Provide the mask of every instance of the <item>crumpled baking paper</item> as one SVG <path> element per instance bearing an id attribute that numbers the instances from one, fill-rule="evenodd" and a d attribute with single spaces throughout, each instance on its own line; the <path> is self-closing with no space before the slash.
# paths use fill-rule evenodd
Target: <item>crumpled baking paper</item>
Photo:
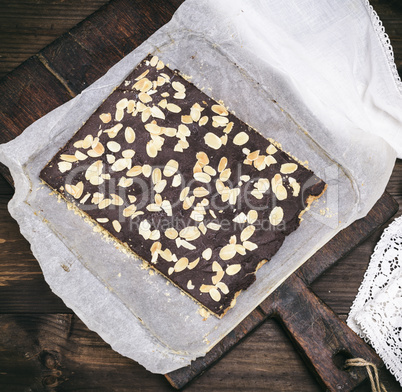
<path id="1" fill-rule="evenodd" d="M 295 270 L 340 230 L 367 213 L 384 190 L 396 157 L 402 150 L 400 140 L 393 140 L 401 124 L 401 98 L 398 84 L 367 4 L 358 0 L 337 7 L 330 1 L 292 1 L 279 3 L 272 1 L 205 1 L 187 0 L 174 15 L 173 19 L 78 96 L 29 126 L 20 137 L 0 147 L 0 160 L 9 167 L 15 181 L 16 193 L 9 205 L 10 214 L 18 221 L 23 235 L 27 238 L 51 288 L 86 324 L 120 353 L 135 360 L 152 372 L 165 373 L 187 365 L 194 359 L 204 355 Z M 300 229 L 288 237 L 278 253 L 258 271 L 256 282 L 238 298 L 236 306 L 221 320 L 213 316 L 205 319 L 199 314 L 199 306 L 160 276 L 145 269 L 139 259 L 122 251 L 115 242 L 102 237 L 95 227 L 58 200 L 37 178 L 41 169 L 113 90 L 148 53 L 156 54 L 167 64 L 190 77 L 193 83 L 213 98 L 223 101 L 230 110 L 264 135 L 280 142 L 284 150 L 308 164 L 309 168 L 328 183 L 328 191 L 303 217 Z"/>

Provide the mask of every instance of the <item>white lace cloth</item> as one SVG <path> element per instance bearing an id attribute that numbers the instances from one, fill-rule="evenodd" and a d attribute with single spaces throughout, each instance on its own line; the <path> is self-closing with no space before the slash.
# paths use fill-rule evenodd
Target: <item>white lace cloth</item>
<path id="1" fill-rule="evenodd" d="M 372 345 L 390 371 L 402 386 L 402 217 L 399 217 L 385 230 L 372 255 L 370 263 L 356 298 L 352 306 L 347 322 L 354 331 Z"/>

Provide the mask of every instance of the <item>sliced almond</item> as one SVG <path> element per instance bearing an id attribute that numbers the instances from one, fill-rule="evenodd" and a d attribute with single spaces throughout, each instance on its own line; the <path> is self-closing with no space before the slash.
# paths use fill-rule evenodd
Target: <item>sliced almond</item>
<path id="1" fill-rule="evenodd" d="M 266 156 L 264 160 L 266 165 L 269 167 L 272 163 L 273 164 L 277 163 L 276 159 L 270 155 Z"/>
<path id="2" fill-rule="evenodd" d="M 167 110 L 173 113 L 179 113 L 181 112 L 181 108 L 177 105 L 172 103 L 168 103 L 166 107 Z"/>
<path id="3" fill-rule="evenodd" d="M 197 226 L 187 226 L 187 227 L 181 230 L 179 234 L 180 236 L 181 237 L 188 241 L 192 241 L 198 238 L 200 235 L 201 234 Z"/>
<path id="4" fill-rule="evenodd" d="M 182 178 L 180 174 L 177 174 L 173 177 L 172 184 L 173 187 L 177 187 L 181 185 L 181 180 Z"/>
<path id="5" fill-rule="evenodd" d="M 123 119 L 124 115 L 124 110 L 122 109 L 117 109 L 115 113 L 115 120 L 119 122 Z"/>
<path id="6" fill-rule="evenodd" d="M 121 158 L 117 160 L 116 160 L 114 164 L 111 167 L 112 170 L 116 172 L 122 171 L 123 170 L 127 168 L 127 164 L 128 164 L 127 160 L 125 158 Z"/>
<path id="7" fill-rule="evenodd" d="M 131 159 L 135 154 L 135 151 L 131 149 L 127 149 L 123 151 L 122 152 L 122 156 L 127 159 Z"/>
<path id="8" fill-rule="evenodd" d="M 80 161 L 86 160 L 88 157 L 87 155 L 78 150 L 75 153 L 75 157 Z"/>
<path id="9" fill-rule="evenodd" d="M 134 80 L 139 80 L 143 78 L 149 73 L 149 69 L 146 70 L 139 76 Z"/>
<path id="10" fill-rule="evenodd" d="M 143 102 L 145 104 L 150 102 L 152 101 L 152 97 L 148 94 L 144 92 L 143 92 L 139 94 L 138 97 L 142 103 Z"/>
<path id="11" fill-rule="evenodd" d="M 198 173 L 194 173 L 194 179 L 198 181 L 203 183 L 207 183 L 211 182 L 211 176 L 209 174 L 201 172 L 196 172 Z"/>
<path id="12" fill-rule="evenodd" d="M 221 290 L 223 294 L 227 294 L 229 293 L 229 289 L 227 285 L 223 282 L 218 282 L 216 285 L 217 288 Z"/>
<path id="13" fill-rule="evenodd" d="M 129 114 L 133 113 L 136 105 L 136 101 L 132 100 L 129 100 L 127 106 L 127 113 Z"/>
<path id="14" fill-rule="evenodd" d="M 155 67 L 156 67 L 157 63 L 158 63 L 159 59 L 157 56 L 153 56 L 150 61 L 150 66 Z"/>
<path id="15" fill-rule="evenodd" d="M 260 171 L 264 170 L 266 167 L 265 157 L 264 155 L 260 155 L 258 158 L 253 161 L 253 164 L 256 169 Z"/>
<path id="16" fill-rule="evenodd" d="M 223 270 L 219 270 L 221 271 L 217 271 L 216 275 L 212 277 L 212 283 L 215 285 L 221 281 L 225 273 Z"/>
<path id="17" fill-rule="evenodd" d="M 240 192 L 240 189 L 238 188 L 232 188 L 234 189 L 230 189 L 229 194 L 229 204 L 234 205 L 236 204 L 237 198 Z"/>
<path id="18" fill-rule="evenodd" d="M 183 208 L 184 210 L 188 210 L 193 205 L 195 198 L 195 196 L 190 196 L 192 197 L 186 197 L 183 202 Z"/>
<path id="19" fill-rule="evenodd" d="M 217 150 L 222 146 L 222 142 L 220 138 L 216 135 L 213 133 L 209 132 L 204 136 L 204 140 L 207 145 L 212 148 L 216 150 Z"/>
<path id="20" fill-rule="evenodd" d="M 231 175 L 231 169 L 229 168 L 225 169 L 220 173 L 219 179 L 223 182 L 227 181 L 227 179 L 228 181 Z"/>
<path id="21" fill-rule="evenodd" d="M 206 260 L 210 260 L 210 259 L 212 256 L 212 249 L 210 248 L 205 249 L 202 253 L 202 257 Z"/>
<path id="22" fill-rule="evenodd" d="M 218 126 L 225 126 L 227 125 L 229 121 L 227 117 L 218 116 L 214 116 L 213 115 L 212 120 L 218 124 L 220 125 Z"/>
<path id="23" fill-rule="evenodd" d="M 84 142 L 83 140 L 79 140 L 77 141 L 72 145 L 76 148 L 83 148 L 83 144 Z"/>
<path id="24" fill-rule="evenodd" d="M 250 225 L 243 229 L 240 236 L 240 239 L 242 242 L 247 240 L 254 234 L 255 230 L 255 226 L 251 225 Z"/>
<path id="25" fill-rule="evenodd" d="M 154 191 L 158 193 L 162 193 L 165 188 L 167 184 L 167 181 L 164 179 L 163 179 L 154 186 Z"/>
<path id="26" fill-rule="evenodd" d="M 267 154 L 275 154 L 277 152 L 277 148 L 272 144 L 268 146 L 266 150 Z"/>
<path id="27" fill-rule="evenodd" d="M 193 290 L 195 287 L 190 279 L 187 283 L 187 289 L 189 290 Z"/>
<path id="28" fill-rule="evenodd" d="M 99 204 L 104 198 L 104 195 L 98 192 L 95 192 L 93 195 L 91 202 L 91 203 L 95 204 Z"/>
<path id="29" fill-rule="evenodd" d="M 220 160 L 219 164 L 218 165 L 218 172 L 220 172 L 221 173 L 224 169 L 225 171 L 228 161 L 226 157 L 222 157 Z"/>
<path id="30" fill-rule="evenodd" d="M 150 232 L 152 233 L 150 234 L 149 239 L 155 241 L 159 239 L 160 239 L 160 231 L 157 229 L 154 230 Z"/>
<path id="31" fill-rule="evenodd" d="M 159 60 L 156 66 L 156 69 L 159 70 L 160 70 L 164 68 L 164 62 L 163 64 L 162 60 Z"/>
<path id="32" fill-rule="evenodd" d="M 204 197 L 208 195 L 209 193 L 209 192 L 206 188 L 202 187 L 196 187 L 193 191 L 194 196 L 198 198 Z"/>
<path id="33" fill-rule="evenodd" d="M 287 197 L 287 191 L 285 187 L 281 184 L 276 187 L 276 190 L 275 194 L 278 200 L 285 200 Z"/>
<path id="34" fill-rule="evenodd" d="M 241 265 L 239 264 L 232 264 L 226 268 L 226 274 L 231 276 L 237 274 L 241 269 Z"/>
<path id="35" fill-rule="evenodd" d="M 99 117 L 104 124 L 108 123 L 112 120 L 111 113 L 102 113 Z"/>
<path id="36" fill-rule="evenodd" d="M 227 116 L 228 114 L 228 110 L 227 112 L 226 108 L 221 105 L 218 105 L 216 104 L 211 107 L 212 111 L 216 113 L 221 116 Z"/>
<path id="37" fill-rule="evenodd" d="M 108 141 L 106 145 L 109 150 L 115 153 L 119 151 L 120 151 L 121 147 L 120 144 L 114 141 Z"/>
<path id="38" fill-rule="evenodd" d="M 173 96 L 173 98 L 178 99 L 185 99 L 186 95 L 185 92 L 176 92 Z"/>
<path id="39" fill-rule="evenodd" d="M 219 302 L 221 298 L 221 295 L 218 290 L 214 287 L 209 291 L 209 293 L 211 297 L 215 302 Z"/>
<path id="40" fill-rule="evenodd" d="M 207 229 L 204 223 L 202 221 L 198 226 L 199 229 L 203 235 L 205 235 L 207 231 Z"/>
<path id="41" fill-rule="evenodd" d="M 114 155 L 110 154 L 106 154 L 107 161 L 109 164 L 113 164 L 116 160 L 116 157 Z"/>
<path id="42" fill-rule="evenodd" d="M 258 212 L 255 210 L 250 210 L 247 215 L 247 221 L 249 224 L 253 224 L 258 218 Z"/>
<path id="43" fill-rule="evenodd" d="M 270 222 L 273 226 L 277 226 L 283 219 L 284 214 L 283 211 L 282 207 L 278 206 L 274 207 L 269 216 L 269 220 Z"/>
<path id="44" fill-rule="evenodd" d="M 229 122 L 226 126 L 223 131 L 225 134 L 229 134 L 232 131 L 234 124 L 233 122 Z"/>
<path id="45" fill-rule="evenodd" d="M 178 131 L 174 128 L 168 127 L 169 128 L 165 128 L 164 133 L 165 135 L 169 137 L 173 137 L 176 136 L 177 132 Z"/>
<path id="46" fill-rule="evenodd" d="M 203 169 L 205 173 L 209 174 L 211 176 L 215 176 L 217 173 L 215 169 L 208 165 L 206 165 Z"/>
<path id="47" fill-rule="evenodd" d="M 198 258 L 191 262 L 189 264 L 187 268 L 191 270 L 191 269 L 195 268 L 198 264 L 200 260 L 199 256 Z"/>
<path id="48" fill-rule="evenodd" d="M 296 171 L 298 167 L 298 165 L 294 163 L 286 163 L 281 165 L 280 172 L 284 174 L 290 174 Z"/>
<path id="49" fill-rule="evenodd" d="M 214 286 L 212 285 L 208 285 L 202 284 L 200 287 L 200 292 L 205 293 L 209 293 L 212 288 L 214 288 Z"/>
<path id="50" fill-rule="evenodd" d="M 120 232 L 122 227 L 121 226 L 120 222 L 116 220 L 113 220 L 112 224 L 114 229 L 115 229 L 116 232 Z"/>
<path id="51" fill-rule="evenodd" d="M 289 182 L 290 186 L 292 189 L 292 194 L 295 198 L 296 197 L 299 195 L 300 191 L 300 184 L 293 178 L 289 177 Z"/>
<path id="52" fill-rule="evenodd" d="M 182 115 L 181 118 L 181 122 L 184 124 L 192 124 L 193 122 L 193 120 L 191 116 L 189 115 Z"/>
<path id="53" fill-rule="evenodd" d="M 258 245 L 252 242 L 248 241 L 244 241 L 242 244 L 244 248 L 250 251 L 252 251 L 258 248 Z"/>
<path id="54" fill-rule="evenodd" d="M 163 200 L 161 204 L 162 209 L 164 210 L 167 215 L 168 216 L 172 216 L 172 208 L 171 204 L 169 200 Z"/>
<path id="55" fill-rule="evenodd" d="M 84 139 L 83 141 L 82 148 L 87 149 L 92 146 L 93 140 L 93 136 L 91 135 L 87 135 Z"/>
<path id="56" fill-rule="evenodd" d="M 235 244 L 229 244 L 227 245 L 225 245 L 220 251 L 219 255 L 222 260 L 229 260 L 233 258 L 236 254 Z"/>
<path id="57" fill-rule="evenodd" d="M 248 142 L 249 138 L 248 134 L 245 132 L 243 131 L 239 133 L 234 137 L 233 142 L 236 145 L 240 146 L 245 144 Z"/>
<path id="58" fill-rule="evenodd" d="M 103 224 L 108 222 L 110 220 L 107 218 L 97 218 L 97 220 L 96 218 L 97 222 L 102 223 L 103 223 Z"/>
<path id="59" fill-rule="evenodd" d="M 185 91 L 186 90 L 185 86 L 181 83 L 177 81 L 173 81 L 172 84 L 173 89 L 179 92 Z"/>
<path id="60" fill-rule="evenodd" d="M 208 120 L 208 116 L 204 116 L 200 118 L 199 122 L 199 126 L 203 126 L 207 124 Z"/>
<path id="61" fill-rule="evenodd" d="M 124 217 L 129 217 L 135 213 L 137 209 L 135 205 L 133 204 L 125 208 L 122 213 Z"/>
<path id="62" fill-rule="evenodd" d="M 177 238 L 178 234 L 177 230 L 173 228 L 169 228 L 167 229 L 166 229 L 164 233 L 166 237 L 173 240 Z"/>
<path id="63" fill-rule="evenodd" d="M 179 197 L 180 201 L 184 201 L 188 194 L 190 189 L 189 187 L 185 187 L 181 192 Z"/>
<path id="64" fill-rule="evenodd" d="M 78 161 L 79 159 L 74 155 L 65 154 L 61 154 L 60 157 L 60 159 L 66 162 L 68 162 L 73 163 Z"/>
<path id="65" fill-rule="evenodd" d="M 192 120 L 192 121 L 197 122 L 200 120 L 201 115 L 201 111 L 197 108 L 193 106 L 190 110 L 190 116 Z"/>
<path id="66" fill-rule="evenodd" d="M 148 178 L 150 176 L 152 171 L 152 167 L 150 165 L 146 164 L 142 166 L 142 174 L 146 177 Z"/>
<path id="67" fill-rule="evenodd" d="M 126 175 L 129 177 L 134 177 L 142 174 L 142 166 L 136 165 L 137 166 L 133 166 L 130 170 L 126 172 Z"/>
<path id="68" fill-rule="evenodd" d="M 98 205 L 99 210 L 100 209 L 104 209 L 111 205 L 111 199 L 106 198 L 102 200 L 101 200 Z"/>
<path id="69" fill-rule="evenodd" d="M 72 166 L 72 164 L 71 162 L 61 161 L 63 162 L 58 162 L 58 165 L 59 171 L 63 173 L 67 171 L 71 170 Z"/>
<path id="70" fill-rule="evenodd" d="M 233 222 L 238 223 L 245 223 L 247 220 L 247 216 L 243 213 L 245 212 L 242 212 L 234 218 L 232 220 Z"/>
<path id="71" fill-rule="evenodd" d="M 119 206 L 123 205 L 124 203 L 123 199 L 118 195 L 114 194 L 112 194 L 110 195 L 112 199 L 111 200 L 111 204 Z"/>
<path id="72" fill-rule="evenodd" d="M 162 110 L 158 107 L 156 106 L 152 106 L 151 110 L 151 114 L 154 118 L 165 119 L 165 115 Z"/>
<path id="73" fill-rule="evenodd" d="M 147 141 L 146 149 L 147 155 L 152 158 L 156 157 L 158 152 L 156 146 L 155 148 L 155 144 L 151 141 L 149 141 L 148 143 Z"/>
<path id="74" fill-rule="evenodd" d="M 117 136 L 118 132 L 122 129 L 123 125 L 120 123 L 118 124 L 117 124 L 113 127 L 104 131 L 106 133 L 107 133 L 110 138 L 113 138 Z M 85 142 L 85 139 L 84 140 Z"/>
<path id="75" fill-rule="evenodd" d="M 260 200 L 261 199 L 263 198 L 263 193 L 257 189 L 253 189 L 251 192 L 251 195 L 255 197 L 255 198 Z"/>
<path id="76" fill-rule="evenodd" d="M 152 88 L 152 82 L 147 78 L 142 78 L 134 84 L 132 88 L 142 92 L 146 92 Z"/>
<path id="77" fill-rule="evenodd" d="M 162 133 L 162 128 L 158 125 L 156 123 L 152 122 L 145 125 L 145 129 L 149 132 L 154 135 L 161 135 Z"/>
<path id="78" fill-rule="evenodd" d="M 101 174 L 103 169 L 103 165 L 102 161 L 98 160 L 99 161 L 96 161 L 89 166 L 85 173 L 85 178 L 90 181 L 92 177 L 99 177 Z"/>
<path id="79" fill-rule="evenodd" d="M 182 257 L 176 262 L 174 268 L 175 268 L 175 272 L 180 272 L 187 268 L 189 262 L 188 258 L 184 257 Z"/>
<path id="80" fill-rule="evenodd" d="M 137 197 L 133 195 L 127 195 L 128 199 L 130 202 L 131 203 L 135 203 L 137 201 Z"/>
<path id="81" fill-rule="evenodd" d="M 209 164 L 209 160 L 208 155 L 204 152 L 201 151 L 196 154 L 196 159 L 197 157 L 198 162 L 202 167 Z"/>
<path id="82" fill-rule="evenodd" d="M 118 103 L 117 101 L 116 108 L 117 109 L 123 110 L 127 107 L 128 103 L 128 99 L 126 98 L 121 99 Z"/>
<path id="83" fill-rule="evenodd" d="M 280 174 L 278 173 L 272 178 L 271 183 L 272 187 L 272 191 L 276 194 L 277 187 L 280 185 L 282 185 L 282 178 Z"/>
<path id="84" fill-rule="evenodd" d="M 163 171 L 163 175 L 167 177 L 170 177 L 174 175 L 178 169 L 179 165 L 177 161 L 172 159 L 170 160 L 169 160 L 165 166 Z"/>

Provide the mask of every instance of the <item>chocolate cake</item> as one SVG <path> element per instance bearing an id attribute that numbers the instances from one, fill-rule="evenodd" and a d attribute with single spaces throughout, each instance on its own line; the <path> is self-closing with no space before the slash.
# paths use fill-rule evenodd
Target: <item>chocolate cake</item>
<path id="1" fill-rule="evenodd" d="M 51 160 L 40 173 L 41 179 L 120 242 L 219 318 L 235 303 L 237 295 L 254 283 L 256 270 L 277 252 L 286 237 L 299 226 L 300 217 L 314 199 L 324 192 L 326 185 L 309 170 L 230 112 L 222 105 L 209 97 L 175 71 L 170 70 L 157 56 L 148 56 L 104 102 L 70 140 Z"/>

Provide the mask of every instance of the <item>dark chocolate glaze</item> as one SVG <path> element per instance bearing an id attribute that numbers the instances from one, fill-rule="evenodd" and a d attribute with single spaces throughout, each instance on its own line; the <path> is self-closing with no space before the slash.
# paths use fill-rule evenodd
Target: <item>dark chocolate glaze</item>
<path id="1" fill-rule="evenodd" d="M 213 127 L 211 118 L 218 115 L 210 108 L 217 103 L 174 71 L 165 66 L 159 70 L 149 64 L 151 57 L 145 59 L 103 103 L 72 138 L 52 159 L 40 173 L 40 178 L 93 219 L 108 218 L 108 222 L 100 225 L 179 287 L 216 315 L 221 316 L 230 306 L 237 293 L 248 288 L 255 280 L 255 271 L 262 260 L 270 260 L 281 246 L 285 238 L 299 226 L 299 216 L 312 198 L 319 197 L 325 189 L 325 183 L 280 149 L 272 155 L 278 162 L 260 170 L 243 163 L 246 157 L 243 148 L 247 148 L 251 151 L 260 150 L 260 154 L 267 155 L 266 149 L 271 143 L 260 134 L 230 113 L 227 117 L 234 125 L 226 143 L 217 150 L 210 147 L 204 141 L 205 133 L 210 132 L 220 137 L 225 135 L 223 127 Z M 177 104 L 181 109 L 181 113 L 173 113 L 161 107 L 165 120 L 151 117 L 145 123 L 155 120 L 159 126 L 177 128 L 182 119 L 181 115 L 189 115 L 191 108 L 196 102 L 204 108 L 201 115 L 209 118 L 208 124 L 201 126 L 197 123 L 186 124 L 192 134 L 187 139 L 189 147 L 182 152 L 175 152 L 174 148 L 179 138 L 161 135 L 165 142 L 155 158 L 148 157 L 146 146 L 151 139 L 150 133 L 144 128 L 140 112 L 134 116 L 126 111 L 121 121 L 115 120 L 116 104 L 123 98 L 138 101 L 139 90 L 133 89 L 136 78 L 148 69 L 147 79 L 154 81 L 163 72 L 170 80 L 157 88 L 147 106 L 157 105 L 164 97 L 160 94 L 169 93 L 168 102 Z M 132 166 L 148 164 L 154 168 L 159 167 L 162 171 L 168 161 L 174 159 L 180 164 L 177 173 L 182 175 L 181 185 L 177 187 L 172 186 L 173 177 L 161 176 L 167 180 L 167 185 L 161 193 L 162 198 L 171 202 L 173 215 L 169 217 L 164 210 L 153 212 L 147 211 L 146 206 L 154 201 L 152 178 L 143 176 L 128 177 L 125 170 L 116 172 L 111 169 L 106 154 L 114 155 L 118 160 L 125 149 L 134 149 L 135 155 L 131 158 Z M 179 197 L 182 188 L 190 186 L 190 197 L 194 188 L 202 186 L 211 191 L 205 198 L 210 202 L 205 208 L 204 224 L 215 222 L 222 225 L 218 231 L 210 229 L 196 239 L 188 242 L 195 246 L 194 250 L 176 246 L 176 241 L 166 237 L 164 231 L 169 227 L 174 227 L 178 232 L 186 226 L 198 226 L 199 222 L 194 221 L 190 216 L 194 206 L 204 198 L 196 198 L 192 207 L 185 211 Z M 138 232 L 138 224 L 145 219 L 151 223 L 152 230 L 159 229 L 162 250 L 168 248 L 180 259 L 185 256 L 191 262 L 200 258 L 195 268 L 169 273 L 169 269 L 175 265 L 175 261 L 165 261 L 161 256 L 151 265 L 151 247 L 156 240 L 145 239 Z M 232 219 L 243 211 L 246 215 L 251 208 L 258 212 L 258 220 L 252 224 L 257 228 L 248 240 L 259 246 L 243 255 L 239 253 L 229 260 L 222 260 L 219 255 L 220 250 L 229 243 L 231 237 L 236 235 L 236 243 L 241 244 L 240 233 L 249 223 L 234 223 Z M 99 134 L 100 141 L 105 147 L 105 152 L 99 157 L 89 157 L 83 161 L 73 162 L 71 170 L 62 173 L 58 166 L 61 154 L 74 155 L 77 150 L 86 154 L 88 149 L 74 147 L 74 143 L 90 134 L 95 138 Z M 297 163 L 297 170 L 290 174 L 282 174 L 282 180 L 288 196 L 283 200 L 278 200 L 270 187 L 260 200 L 250 194 L 259 178 L 272 179 L 284 163 Z M 215 180 L 219 178 L 218 165 L 221 157 L 227 157 L 231 175 L 226 183 L 230 188 L 239 187 L 240 191 L 235 206 L 223 201 L 215 186 Z M 217 273 L 211 269 L 214 260 L 225 270 L 229 265 L 241 264 L 241 270 L 234 275 L 225 274 L 221 280 L 228 288 L 229 292 L 225 294 L 218 288 L 221 299 L 216 302 L 208 292 L 200 292 L 200 285 L 213 285 L 212 278 Z M 201 151 L 208 155 L 209 165 L 218 172 L 207 185 L 193 178 L 193 169 L 197 161 L 196 154 Z M 98 159 L 103 162 L 103 173 L 111 176 L 100 185 L 92 185 L 85 179 L 85 170 Z M 100 192 L 107 198 L 112 194 L 118 194 L 125 202 L 122 206 L 111 205 L 101 210 L 91 200 L 95 192 Z M 145 214 L 133 218 L 122 216 L 123 209 L 131 205 L 127 195 L 136 195 L 135 206 Z M 275 206 L 282 207 L 284 214 L 282 222 L 276 226 L 270 225 L 269 216 Z M 75 185 L 81 181 L 85 186 L 81 196 L 76 199 L 64 190 L 66 184 Z M 173 81 L 181 82 L 186 89 L 186 99 L 174 99 Z M 242 130 L 250 136 L 248 142 L 242 146 L 235 145 L 232 140 Z M 132 145 L 126 142 L 123 131 L 128 126 L 134 129 L 136 137 Z M 124 126 L 112 140 L 107 133 L 101 132 L 111 128 L 119 123 Z M 114 154 L 106 148 L 107 141 L 114 141 L 120 144 L 121 150 Z M 289 183 L 290 176 L 300 184 L 300 193 L 295 197 Z M 126 188 L 117 185 L 122 177 L 133 178 L 134 184 Z M 106 124 L 102 122 L 99 115 L 111 112 L 112 120 Z M 212 257 L 207 261 L 202 256 L 202 252 L 207 248 L 212 248 Z M 118 233 L 111 223 L 115 220 L 120 221 L 121 229 Z M 245 175 L 251 178 L 239 185 L 240 177 Z M 84 202 L 80 202 L 87 193 L 91 194 Z M 209 208 L 214 211 L 216 218 L 211 215 Z"/>

